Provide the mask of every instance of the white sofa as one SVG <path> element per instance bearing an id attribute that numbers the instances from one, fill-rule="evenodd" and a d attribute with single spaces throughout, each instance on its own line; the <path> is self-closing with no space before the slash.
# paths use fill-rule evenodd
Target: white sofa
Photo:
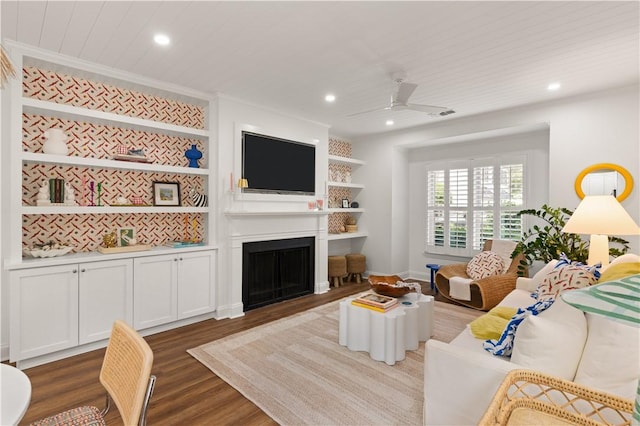
<path id="1" fill-rule="evenodd" d="M 423 421 L 425 425 L 472 425 L 478 423 L 506 374 L 511 370 L 523 368 L 535 370 L 559 376 L 630 399 L 635 399 L 637 382 L 640 377 L 640 329 L 611 321 L 603 317 L 584 313 L 563 303 L 557 303 L 541 314 L 523 329 L 524 320 L 515 337 L 513 358 L 521 360 L 522 364 L 513 363 L 510 358 L 493 356 L 483 349 L 481 340 L 472 335 L 469 326 L 449 344 L 430 339 L 426 344 L 424 374 L 424 412 Z M 529 296 L 553 265 L 548 265 L 532 278 L 519 278 L 515 289 L 503 299 L 498 306 L 523 307 L 533 304 L 536 300 Z M 626 262 L 640 262 L 640 257 L 636 255 L 626 255 L 620 260 Z M 569 315 L 572 320 L 558 319 L 558 312 Z"/>

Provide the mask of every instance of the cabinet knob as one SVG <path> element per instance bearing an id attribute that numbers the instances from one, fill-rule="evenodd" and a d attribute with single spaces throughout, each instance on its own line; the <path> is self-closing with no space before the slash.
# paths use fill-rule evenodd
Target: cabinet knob
<path id="1" fill-rule="evenodd" d="M 86 269 L 84 268 L 80 270 L 82 271 L 80 272 L 86 272 Z"/>
<path id="2" fill-rule="evenodd" d="M 73 274 L 74 272 L 74 274 L 78 272 L 77 269 L 73 269 L 72 272 Z"/>
<path id="3" fill-rule="evenodd" d="M 184 259 L 181 257 L 178 259 L 181 261 Z"/>
<path id="4" fill-rule="evenodd" d="M 177 262 L 179 260 L 176 258 L 174 258 L 174 262 Z"/>

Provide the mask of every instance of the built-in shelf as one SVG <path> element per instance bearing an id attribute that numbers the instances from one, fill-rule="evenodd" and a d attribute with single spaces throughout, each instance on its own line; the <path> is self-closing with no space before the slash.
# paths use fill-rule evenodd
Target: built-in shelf
<path id="1" fill-rule="evenodd" d="M 73 121 L 80 121 L 112 125 L 123 128 L 129 128 L 144 131 L 150 131 L 175 136 L 191 138 L 195 138 L 203 140 L 209 137 L 209 132 L 206 130 L 193 128 L 155 121 L 84 108 L 25 97 L 22 98 L 23 110 L 25 113 L 41 115 L 52 116 Z"/>
<path id="2" fill-rule="evenodd" d="M 9 270 L 13 270 L 37 267 L 42 267 L 72 264 L 82 262 L 113 260 L 117 259 L 141 257 L 153 255 L 179 253 L 217 249 L 219 247 L 208 245 L 203 245 L 199 246 L 195 246 L 176 248 L 165 246 L 156 246 L 148 250 L 129 252 L 108 254 L 104 254 L 97 251 L 73 253 L 57 257 L 43 258 L 38 258 L 24 257 L 21 262 L 15 263 L 6 263 L 5 268 Z"/>
<path id="3" fill-rule="evenodd" d="M 340 187 L 356 189 L 364 189 L 364 185 L 362 184 L 351 183 L 341 182 L 336 182 L 331 181 L 327 182 L 328 186 L 336 187 Z"/>
<path id="4" fill-rule="evenodd" d="M 224 214 L 231 217 L 236 216 L 287 216 L 314 215 L 319 216 L 323 215 L 327 215 L 330 213 L 326 210 L 317 210 L 295 211 L 253 211 L 231 210 L 225 210 Z"/>
<path id="5" fill-rule="evenodd" d="M 335 234 L 333 233 L 329 233 L 327 239 L 331 241 L 332 240 L 339 240 L 368 237 L 368 232 L 356 232 L 348 233 L 350 232 L 346 232 L 344 233 Z"/>
<path id="6" fill-rule="evenodd" d="M 105 214 L 160 213 L 209 213 L 209 207 L 172 206 L 142 206 L 138 207 L 130 206 L 37 206 L 22 206 L 21 211 L 22 215 L 62 214 Z"/>
<path id="7" fill-rule="evenodd" d="M 90 158 L 85 157 L 56 155 L 27 152 L 23 152 L 21 156 L 23 162 L 42 164 L 49 164 L 67 166 L 77 166 L 127 170 L 151 172 L 197 175 L 209 175 L 209 169 L 184 167 L 149 163 Z"/>
<path id="8" fill-rule="evenodd" d="M 364 161 L 346 157 L 342 157 L 333 155 L 329 155 L 328 158 L 329 162 L 332 163 L 339 164 L 343 164 L 355 166 L 360 166 L 365 164 L 365 162 Z"/>
<path id="9" fill-rule="evenodd" d="M 328 211 L 330 214 L 335 213 L 362 213 L 366 210 L 362 208 L 329 208 Z"/>

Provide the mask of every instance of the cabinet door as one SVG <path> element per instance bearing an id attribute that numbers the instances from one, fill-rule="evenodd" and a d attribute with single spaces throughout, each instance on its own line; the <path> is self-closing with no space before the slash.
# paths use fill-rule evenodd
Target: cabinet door
<path id="1" fill-rule="evenodd" d="M 21 360 L 76 346 L 78 342 L 78 265 L 66 265 L 51 267 L 35 268 L 13 271 L 9 274 L 11 290 L 10 298 L 11 302 L 10 315 L 10 357 L 12 361 Z"/>
<path id="2" fill-rule="evenodd" d="M 134 328 L 142 329 L 170 322 L 177 319 L 177 277 L 178 255 L 161 255 L 138 258 L 134 259 Z"/>
<path id="3" fill-rule="evenodd" d="M 202 251 L 179 254 L 178 271 L 178 318 L 180 319 L 215 311 L 215 257 L 213 251 Z"/>
<path id="4" fill-rule="evenodd" d="M 83 263 L 79 265 L 79 343 L 83 344 L 109 338 L 113 322 L 118 318 L 132 325 L 133 315 L 132 301 L 133 297 L 133 261 L 129 259 Z"/>

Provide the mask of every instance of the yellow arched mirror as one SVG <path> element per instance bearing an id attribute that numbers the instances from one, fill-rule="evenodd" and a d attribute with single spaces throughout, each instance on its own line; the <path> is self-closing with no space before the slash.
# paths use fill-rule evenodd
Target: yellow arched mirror
<path id="1" fill-rule="evenodd" d="M 618 201 L 621 202 L 629 196 L 633 188 L 633 179 L 628 170 L 618 165 L 610 163 L 599 163 L 588 167 L 581 171 L 575 181 L 575 190 L 578 196 L 582 199 L 587 195 L 615 195 Z"/>

